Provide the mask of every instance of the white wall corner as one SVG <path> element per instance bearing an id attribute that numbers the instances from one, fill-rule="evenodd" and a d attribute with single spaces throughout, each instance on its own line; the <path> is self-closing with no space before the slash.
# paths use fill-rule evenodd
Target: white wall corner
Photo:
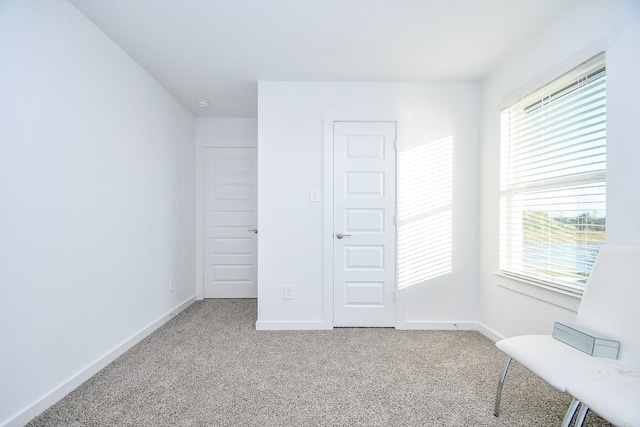
<path id="1" fill-rule="evenodd" d="M 18 427 L 23 426 L 63 398 L 90 378 L 155 331 L 189 306 L 196 301 L 196 296 L 194 295 L 174 308 L 115 348 L 100 358 L 58 387 L 28 407 L 8 421 L 4 426 L 7 427 Z"/>
<path id="2" fill-rule="evenodd" d="M 477 324 L 478 328 L 477 330 L 485 336 L 495 342 L 496 342 L 505 338 L 505 337 L 499 334 L 498 333 L 482 324 L 482 323 L 478 322 Z"/>

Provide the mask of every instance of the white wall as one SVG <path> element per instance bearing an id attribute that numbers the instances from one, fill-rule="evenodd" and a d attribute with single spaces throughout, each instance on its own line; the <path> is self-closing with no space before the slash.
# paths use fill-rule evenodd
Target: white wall
<path id="1" fill-rule="evenodd" d="M 499 336 L 509 336 L 528 333 L 550 333 L 554 320 L 573 321 L 579 301 L 511 281 L 493 274 L 498 268 L 499 162 L 499 102 L 533 83 L 565 69 L 579 58 L 597 50 L 597 46 L 607 45 L 607 102 L 608 106 L 607 143 L 607 243 L 640 245 L 640 224 L 637 219 L 640 204 L 640 80 L 640 2 L 625 0 L 585 0 L 526 45 L 522 46 L 503 64 L 482 81 L 482 133 L 480 175 L 480 268 L 481 322 Z M 518 287 L 518 292 L 504 287 Z M 534 298 L 524 293 L 536 293 Z M 553 304 L 545 301 L 553 299 Z"/>
<path id="2" fill-rule="evenodd" d="M 240 141 L 257 141 L 257 119 L 253 118 L 222 118 L 200 117 L 196 119 L 196 136 L 198 145 L 202 146 L 233 145 Z"/>
<path id="3" fill-rule="evenodd" d="M 399 296 L 398 307 L 400 311 L 399 326 L 408 328 L 453 327 L 453 322 L 477 322 L 477 168 L 479 120 L 479 83 L 381 83 L 259 82 L 258 122 L 259 242 L 258 294 L 259 300 L 257 327 L 262 329 L 323 328 L 332 327 L 331 292 L 323 287 L 323 203 L 309 203 L 308 187 L 323 188 L 323 114 L 331 115 L 336 119 L 351 120 L 361 118 L 389 118 L 398 120 L 400 151 L 448 137 L 453 137 L 453 273 L 408 288 Z M 295 300 L 283 300 L 283 284 L 294 284 Z"/>
<path id="4" fill-rule="evenodd" d="M 0 423 L 22 424 L 58 399 L 98 368 L 163 321 L 195 296 L 194 173 L 195 145 L 195 118 L 140 67 L 71 5 L 62 0 L 5 0 L 0 3 L 0 181 L 0 413 Z M 169 293 L 169 277 L 176 277 L 176 291 Z"/>
<path id="5" fill-rule="evenodd" d="M 196 119 L 196 239 L 196 261 L 197 299 L 202 300 L 204 296 L 204 245 L 203 208 L 204 200 L 203 175 L 203 148 L 208 147 L 255 147 L 257 143 L 257 118 L 219 118 L 201 117 Z"/>

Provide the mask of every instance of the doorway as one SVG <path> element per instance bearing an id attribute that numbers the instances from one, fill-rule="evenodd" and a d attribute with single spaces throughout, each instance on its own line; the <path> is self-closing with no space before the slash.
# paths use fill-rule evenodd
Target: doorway
<path id="1" fill-rule="evenodd" d="M 334 327 L 389 327 L 396 325 L 396 308 L 395 299 L 396 287 L 396 122 L 337 122 L 333 123 L 333 304 L 333 315 Z"/>
<path id="2" fill-rule="evenodd" d="M 258 236 L 257 223 L 257 151 L 255 147 L 249 148 L 203 148 L 204 162 L 203 168 L 204 178 L 204 246 L 203 250 L 204 260 L 204 298 L 257 298 L 257 240 Z"/>

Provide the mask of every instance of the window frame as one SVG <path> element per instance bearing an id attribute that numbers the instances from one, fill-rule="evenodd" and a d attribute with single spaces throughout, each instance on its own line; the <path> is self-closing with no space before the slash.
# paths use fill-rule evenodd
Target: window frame
<path id="1" fill-rule="evenodd" d="M 571 309 L 578 309 L 573 300 L 581 297 L 584 287 L 551 280 L 544 276 L 523 274 L 519 271 L 507 270 L 503 269 L 503 214 L 503 199 L 506 193 L 514 193 L 518 191 L 514 186 L 506 190 L 503 187 L 503 162 L 504 150 L 502 138 L 502 132 L 500 132 L 500 171 L 499 210 L 500 236 L 498 244 L 498 269 L 494 274 L 508 280 L 501 280 L 500 284 L 505 287 L 544 300 Z M 599 42 L 584 51 L 580 54 L 539 78 L 533 83 L 502 101 L 498 106 L 498 116 L 502 130 L 504 111 L 520 101 L 537 92 L 571 72 L 578 66 L 602 54 L 606 77 L 606 46 L 603 42 Z M 604 170 L 592 173 L 583 183 L 599 183 L 605 189 L 604 200 L 606 205 L 606 160 Z M 532 185 L 532 189 L 542 190 L 545 185 Z M 561 183 L 550 184 L 550 187 L 564 188 Z M 549 292 L 558 294 L 548 299 Z M 582 182 L 569 180 L 575 185 Z M 537 290 L 530 290 L 531 286 L 536 286 Z M 606 135 L 605 137 L 604 149 L 606 150 Z M 604 234 L 606 235 L 606 223 Z M 604 127 L 606 133 L 606 122 Z"/>

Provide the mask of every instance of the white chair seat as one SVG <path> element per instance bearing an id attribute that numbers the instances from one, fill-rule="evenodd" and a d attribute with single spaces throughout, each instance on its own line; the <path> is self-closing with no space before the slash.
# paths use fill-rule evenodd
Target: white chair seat
<path id="1" fill-rule="evenodd" d="M 547 335 L 527 335 L 508 338 L 497 342 L 496 346 L 507 355 L 497 388 L 494 414 L 498 416 L 503 385 L 511 361 L 515 360 L 559 390 L 568 392 L 575 397 L 565 416 L 563 426 L 569 426 L 581 400 L 582 406 L 575 425 L 580 426 L 589 407 L 606 418 L 611 415 L 613 421 L 616 410 L 625 416 L 638 415 L 631 406 L 640 404 L 637 384 L 630 377 L 640 376 L 640 335 L 637 330 L 640 319 L 638 304 L 640 300 L 640 287 L 637 282 L 640 275 L 640 247 L 628 247 L 606 244 L 601 248 L 586 285 L 575 321 L 576 325 L 617 341 L 621 344 L 617 360 L 590 356 Z M 627 418 L 633 421 L 630 425 L 640 426 L 639 418 Z M 609 386 L 616 387 L 612 397 Z M 617 376 L 626 378 L 616 380 Z M 619 402 L 614 405 L 617 398 Z"/>
<path id="2" fill-rule="evenodd" d="M 498 348 L 541 378 L 560 391 L 565 391 L 568 385 L 590 378 L 617 372 L 622 369 L 631 370 L 640 373 L 622 361 L 590 356 L 548 335 L 524 335 L 501 340 L 495 344 Z"/>
<path id="3" fill-rule="evenodd" d="M 578 400 L 602 417 L 617 426 L 640 426 L 640 373 L 636 372 L 620 370 L 618 374 L 595 378 L 568 385 L 567 391 Z"/>

